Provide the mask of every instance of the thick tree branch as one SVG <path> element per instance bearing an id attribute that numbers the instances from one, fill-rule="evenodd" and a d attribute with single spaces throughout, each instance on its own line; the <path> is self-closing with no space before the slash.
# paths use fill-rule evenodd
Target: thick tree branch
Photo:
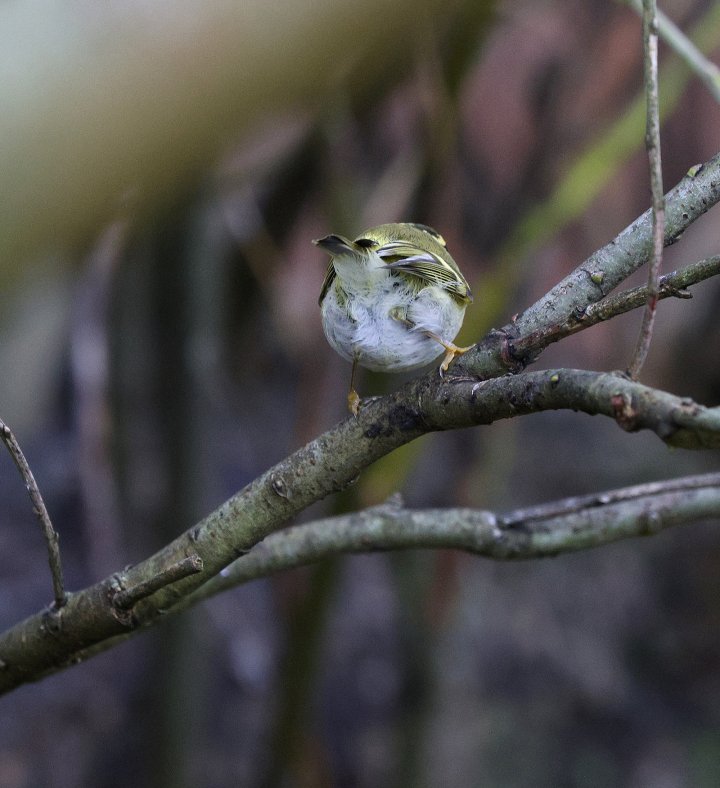
<path id="1" fill-rule="evenodd" d="M 440 379 L 435 371 L 412 381 L 392 395 L 367 403 L 357 418 L 348 418 L 270 469 L 201 521 L 148 559 L 89 588 L 69 596 L 65 607 L 32 616 L 0 636 L 0 691 L 5 691 L 70 663 L 155 620 L 313 502 L 352 483 L 360 472 L 380 457 L 427 432 L 469 426 L 542 410 L 566 408 L 611 416 L 626 430 L 650 429 L 669 444 L 695 448 L 720 447 L 720 410 L 705 408 L 690 401 L 640 385 L 615 374 L 568 370 L 544 371 L 478 382 L 525 366 L 552 340 L 554 325 L 586 310 L 648 259 L 651 249 L 651 223 L 649 211 L 501 331 L 493 331 L 454 367 L 455 377 Z M 667 242 L 671 242 L 720 198 L 720 155 L 696 168 L 667 196 Z M 125 588 L 157 589 L 136 601 L 128 610 L 114 603 Z M 193 566 L 203 569 L 167 583 L 173 567 L 184 566 L 191 556 Z"/>
<path id="2" fill-rule="evenodd" d="M 612 417 L 626 430 L 650 429 L 670 445 L 692 448 L 720 448 L 720 408 L 706 408 L 687 400 L 642 385 L 617 374 L 564 369 L 533 372 L 480 382 L 463 378 L 442 380 L 435 375 L 412 381 L 392 396 L 368 403 L 356 419 L 352 416 L 273 467 L 197 525 L 148 560 L 70 597 L 64 609 L 31 616 L 0 636 L 0 692 L 59 667 L 76 662 L 90 648 L 148 624 L 312 502 L 352 482 L 361 470 L 380 456 L 426 432 L 482 424 L 529 413 L 564 408 Z M 163 587 L 148 598 L 141 599 L 129 610 L 119 610 L 115 602 L 118 592 L 141 584 L 158 575 L 167 576 L 169 567 L 192 555 L 205 569 Z M 555 552 L 562 549 L 558 540 Z"/>
<path id="3" fill-rule="evenodd" d="M 573 497 L 503 514 L 466 508 L 415 510 L 406 509 L 397 495 L 384 504 L 359 512 L 319 520 L 290 528 L 269 536 L 250 551 L 175 606 L 170 612 L 177 613 L 211 597 L 242 584 L 338 555 L 349 553 L 406 549 L 458 549 L 497 560 L 528 560 L 603 546 L 623 539 L 651 535 L 675 526 L 711 517 L 720 517 L 720 473 L 713 473 L 639 485 L 582 496 Z"/>
<path id="4" fill-rule="evenodd" d="M 720 473 L 627 488 L 576 499 L 549 504 L 547 514 L 541 508 L 498 515 L 493 512 L 463 508 L 449 509 L 408 510 L 397 500 L 360 512 L 325 519 L 294 527 L 270 536 L 184 601 L 184 607 L 240 584 L 336 555 L 352 552 L 422 548 L 458 549 L 497 560 L 523 560 L 545 557 L 602 546 L 623 539 L 654 534 L 671 527 L 705 518 L 720 517 Z"/>
<path id="5" fill-rule="evenodd" d="M 652 213 L 649 209 L 608 244 L 597 251 L 511 323 L 499 331 L 491 333 L 480 342 L 476 350 L 466 354 L 454 363 L 457 367 L 482 377 L 490 377 L 519 370 L 535 359 L 541 351 L 555 340 L 556 326 L 584 313 L 588 306 L 604 298 L 625 279 L 649 261 L 652 253 Z M 684 179 L 665 196 L 665 245 L 673 244 L 691 224 L 720 200 L 720 153 L 704 164 L 693 166 Z"/>
<path id="6" fill-rule="evenodd" d="M 690 449 L 720 448 L 720 407 L 708 408 L 697 404 L 688 398 L 683 398 L 639 384 L 618 373 L 603 373 L 571 369 L 558 369 L 523 373 L 515 376 L 479 382 L 463 379 L 442 381 L 418 393 L 419 415 L 430 430 L 440 430 L 491 423 L 497 420 L 548 410 L 567 409 L 593 415 L 604 415 L 612 418 L 626 431 L 650 430 L 668 445 Z"/>

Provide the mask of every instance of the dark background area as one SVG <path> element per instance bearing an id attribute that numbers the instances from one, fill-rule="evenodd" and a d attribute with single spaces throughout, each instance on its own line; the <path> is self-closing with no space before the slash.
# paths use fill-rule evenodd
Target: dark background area
<path id="1" fill-rule="evenodd" d="M 78 589 L 150 554 L 276 462 L 344 417 L 349 367 L 323 340 L 317 301 L 327 259 L 309 241 L 333 231 L 352 236 L 377 223 L 412 219 L 440 230 L 476 294 L 458 342 L 466 344 L 523 309 L 650 205 L 642 117 L 630 109 L 642 96 L 640 21 L 630 9 L 601 0 L 498 3 L 456 2 L 388 33 L 373 16 L 347 45 L 351 51 L 382 32 L 393 57 L 344 81 L 339 61 L 334 86 L 299 103 L 279 103 L 190 168 L 180 166 L 152 202 L 119 193 L 115 209 L 48 248 L 9 258 L 2 270 L 0 414 L 21 441 L 60 537 L 69 589 Z M 348 557 L 239 587 L 88 662 L 0 699 L 0 786 L 208 786 L 649 786 L 665 788 L 720 785 L 720 537 L 714 522 L 574 555 L 527 563 L 501 564 L 448 551 Z M 462 506 L 508 510 L 531 503 L 713 469 L 718 455 L 667 449 L 654 435 L 625 433 L 608 420 L 569 413 L 547 413 L 472 430 L 427 436 L 376 463 L 348 490 L 308 509 L 303 520 L 372 505 L 399 490 L 411 507 Z M 720 283 L 711 280 L 694 288 L 694 301 L 663 301 L 643 382 L 717 406 L 720 396 Z M 0 623 L 5 628 L 51 601 L 51 586 L 42 539 L 17 472 L 5 453 L 1 456 Z M 720 148 L 720 106 L 662 45 L 665 120 L 662 140 L 666 190 Z M 641 319 L 637 312 L 581 333 L 549 349 L 537 364 L 611 370 L 627 366 Z M 717 208 L 697 222 L 666 255 L 665 271 L 720 251 Z M 715 3 L 671 2 L 664 8 L 685 31 L 700 30 L 711 51 L 720 41 Z M 362 373 L 362 395 L 390 392 L 405 378 Z"/>

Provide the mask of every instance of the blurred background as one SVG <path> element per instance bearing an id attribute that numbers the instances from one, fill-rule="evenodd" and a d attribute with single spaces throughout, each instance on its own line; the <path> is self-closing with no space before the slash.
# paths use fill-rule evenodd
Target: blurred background
<path id="1" fill-rule="evenodd" d="M 317 300 L 327 260 L 310 241 L 332 231 L 352 236 L 381 221 L 416 220 L 438 228 L 477 294 L 459 340 L 464 345 L 521 311 L 649 206 L 639 17 L 625 6 L 603 0 L 426 1 L 258 0 L 68 3 L 43 12 L 19 2 L 0 7 L 0 412 L 25 450 L 59 533 L 69 589 L 75 591 L 153 552 L 277 461 L 343 418 L 350 367 L 323 340 Z M 73 669 L 0 699 L 0 787 L 127 786 L 655 786 L 720 785 L 720 535 L 712 522 L 590 552 L 530 563 L 500 564 L 448 551 L 352 556 L 243 586 Z M 412 507 L 461 505 L 506 510 L 546 500 L 717 468 L 717 454 L 669 450 L 650 434 L 627 435 L 609 420 L 568 413 L 547 413 L 477 429 L 427 436 L 373 465 L 352 488 L 305 511 L 303 520 L 372 505 L 398 490 Z M 720 282 L 694 287 L 694 301 L 663 301 L 643 381 L 715 406 L 720 401 Z M 8 627 L 52 599 L 44 545 L 18 474 L 6 453 L 1 454 L 0 625 Z M 720 149 L 720 106 L 664 45 L 660 48 L 665 190 Z M 640 321 L 639 312 L 583 332 L 548 350 L 537 364 L 608 370 L 626 368 Z M 709 0 L 670 0 L 662 7 L 710 57 L 720 52 L 720 6 Z M 717 208 L 666 252 L 665 271 L 720 251 Z M 392 391 L 404 377 L 362 374 L 362 395 Z"/>

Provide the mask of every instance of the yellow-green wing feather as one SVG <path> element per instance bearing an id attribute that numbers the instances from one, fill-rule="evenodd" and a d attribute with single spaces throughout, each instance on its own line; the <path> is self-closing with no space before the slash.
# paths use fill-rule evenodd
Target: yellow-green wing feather
<path id="1" fill-rule="evenodd" d="M 440 255 L 428 250 L 423 250 L 412 244 L 404 241 L 391 241 L 378 248 L 377 253 L 386 263 L 391 268 L 418 278 L 424 282 L 440 286 L 462 301 L 471 302 L 472 296 L 468 283 L 452 260 L 446 260 Z"/>
<path id="2" fill-rule="evenodd" d="M 318 302 L 321 305 L 332 283 L 336 276 L 336 272 L 332 260 L 331 261 L 326 272 Z"/>

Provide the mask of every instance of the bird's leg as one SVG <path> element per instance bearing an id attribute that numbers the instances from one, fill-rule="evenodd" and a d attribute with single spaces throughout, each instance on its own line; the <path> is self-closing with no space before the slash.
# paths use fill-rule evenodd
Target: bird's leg
<path id="1" fill-rule="evenodd" d="M 447 370 L 452 362 L 456 357 L 472 350 L 476 346 L 459 347 L 451 342 L 447 342 L 434 333 L 429 331 L 425 331 L 426 335 L 436 341 L 444 347 L 446 351 L 445 355 L 439 369 L 441 378 Z"/>
<path id="2" fill-rule="evenodd" d="M 347 397 L 348 407 L 350 411 L 354 416 L 358 415 L 360 403 L 360 397 L 354 387 L 354 381 L 357 364 L 357 359 L 353 359 L 351 373 L 350 388 Z"/>
<path id="3" fill-rule="evenodd" d="M 424 330 L 425 335 L 437 342 L 445 348 L 446 352 L 439 369 L 441 377 L 443 376 L 456 356 L 461 355 L 473 349 L 475 345 L 464 347 L 459 347 L 451 342 L 447 342 L 432 331 Z M 411 329 L 415 328 L 415 324 L 407 318 L 407 310 L 400 307 L 395 307 L 390 310 L 390 317 Z"/>

